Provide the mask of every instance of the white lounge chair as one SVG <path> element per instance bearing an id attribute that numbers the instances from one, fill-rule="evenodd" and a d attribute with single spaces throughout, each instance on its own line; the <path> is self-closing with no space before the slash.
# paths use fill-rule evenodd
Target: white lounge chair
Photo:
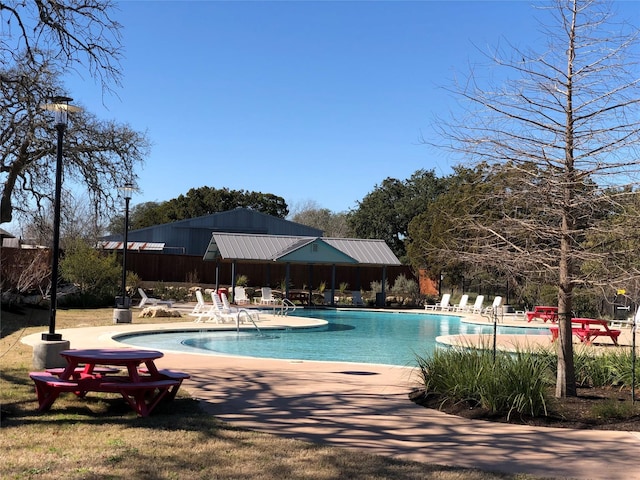
<path id="1" fill-rule="evenodd" d="M 262 287 L 261 290 L 261 297 L 259 301 L 259 304 L 264 305 L 275 305 L 277 302 L 277 298 L 273 297 L 272 290 L 270 287 Z"/>
<path id="2" fill-rule="evenodd" d="M 362 299 L 361 292 L 359 291 L 352 291 L 352 304 L 355 306 L 364 306 L 364 303 Z"/>
<path id="3" fill-rule="evenodd" d="M 197 303 L 193 310 L 189 315 L 195 317 L 194 322 L 198 323 L 199 322 L 208 321 L 212 318 L 214 318 L 213 305 L 207 305 L 201 290 L 197 290 L 196 293 Z"/>
<path id="4" fill-rule="evenodd" d="M 207 311 L 208 307 L 204 299 L 204 297 L 201 290 L 196 290 L 195 294 L 196 296 L 197 302 L 192 311 L 191 314 L 198 314 Z"/>
<path id="5" fill-rule="evenodd" d="M 493 312 L 498 310 L 497 309 L 501 306 L 502 301 L 502 297 L 500 296 L 496 296 L 491 306 L 486 307 L 483 312 L 484 314 L 488 314 Z"/>
<path id="6" fill-rule="evenodd" d="M 211 314 L 208 321 L 215 320 L 219 322 L 225 322 L 231 320 L 237 322 L 238 320 L 238 313 L 237 309 L 225 308 L 223 303 L 219 295 L 215 291 L 211 291 L 211 295 L 213 306 L 210 312 Z"/>
<path id="7" fill-rule="evenodd" d="M 454 311 L 466 311 L 469 295 L 465 294 L 464 295 L 463 294 L 459 303 L 454 305 L 451 309 Z"/>
<path id="8" fill-rule="evenodd" d="M 241 323 L 246 320 L 246 314 L 255 322 L 260 320 L 259 315 L 259 311 L 243 308 L 232 307 L 229 302 L 225 293 L 221 293 L 219 297 L 222 303 L 222 308 L 220 309 L 220 304 L 217 304 L 214 300 L 214 306 L 218 308 L 223 314 L 237 314 L 238 319 Z"/>
<path id="9" fill-rule="evenodd" d="M 441 301 L 435 304 L 431 305 L 425 305 L 425 309 L 428 310 L 448 310 L 449 308 L 449 303 L 451 295 L 447 293 L 443 295 Z"/>
<path id="10" fill-rule="evenodd" d="M 474 305 L 468 310 L 472 313 L 482 314 L 484 299 L 484 295 L 481 295 L 477 296 Z"/>
<path id="11" fill-rule="evenodd" d="M 173 305 L 173 301 L 169 300 L 163 300 L 156 298 L 148 297 L 142 288 L 138 288 L 138 291 L 141 297 L 140 303 L 137 307 L 142 308 L 148 303 L 154 306 L 161 305 L 167 305 L 170 309 Z"/>

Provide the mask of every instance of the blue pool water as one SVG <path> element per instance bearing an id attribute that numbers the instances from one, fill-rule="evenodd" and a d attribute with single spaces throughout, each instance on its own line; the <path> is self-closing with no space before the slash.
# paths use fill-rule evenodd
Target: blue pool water
<path id="1" fill-rule="evenodd" d="M 426 356 L 431 354 L 436 347 L 435 337 L 442 335 L 465 333 L 492 333 L 493 327 L 461 323 L 458 317 L 420 314 L 356 311 L 313 310 L 300 312 L 300 316 L 320 318 L 329 322 L 327 326 L 312 329 L 266 330 L 261 336 L 255 331 L 192 331 L 134 334 L 118 337 L 119 341 L 138 347 L 187 352 L 271 358 L 384 364 L 407 366 L 415 364 L 415 355 Z M 498 333 L 548 334 L 548 330 L 499 327 Z"/>

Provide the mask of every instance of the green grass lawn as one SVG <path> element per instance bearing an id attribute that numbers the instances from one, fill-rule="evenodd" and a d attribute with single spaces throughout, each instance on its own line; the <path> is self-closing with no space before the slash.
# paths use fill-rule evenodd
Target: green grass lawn
<path id="1" fill-rule="evenodd" d="M 139 418 L 118 395 L 92 394 L 83 400 L 71 395 L 62 395 L 50 412 L 39 414 L 33 384 L 28 376 L 32 361 L 32 349 L 19 341 L 23 336 L 47 331 L 48 311 L 27 309 L 19 312 L 2 312 L 1 323 L 0 356 L 1 450 L 0 478 L 5 479 L 257 479 L 327 479 L 350 478 L 375 479 L 425 479 L 448 480 L 533 479 L 531 476 L 498 474 L 397 460 L 391 458 L 282 438 L 236 428 L 204 413 L 198 403 L 181 390 L 174 402 L 160 405 L 149 418 Z M 58 329 L 113 324 L 113 309 L 96 310 L 58 310 L 56 322 Z M 136 323 L 153 323 L 153 319 L 136 319 Z"/>

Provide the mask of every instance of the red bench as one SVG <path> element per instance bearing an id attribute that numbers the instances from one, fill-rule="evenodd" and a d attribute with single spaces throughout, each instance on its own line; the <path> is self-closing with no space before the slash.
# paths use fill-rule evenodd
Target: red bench
<path id="1" fill-rule="evenodd" d="M 44 411 L 48 410 L 62 392 L 74 392 L 79 393 L 81 389 L 77 381 L 63 380 L 45 371 L 46 372 L 31 372 L 30 377 L 35 383 L 36 392 L 39 405 L 39 411 Z"/>
<path id="2" fill-rule="evenodd" d="M 155 380 L 135 382 L 121 381 L 106 381 L 100 382 L 96 391 L 116 393 L 120 393 L 133 409 L 142 416 L 146 417 L 158 404 L 166 396 L 170 394 L 172 388 L 178 389 L 182 380 L 170 380 Z"/>
<path id="3" fill-rule="evenodd" d="M 524 312 L 526 316 L 529 323 L 535 318 L 540 318 L 545 322 L 550 321 L 553 323 L 557 322 L 558 318 L 558 307 L 548 306 L 535 306 L 533 311 Z"/>
<path id="4" fill-rule="evenodd" d="M 158 372 L 161 378 L 165 379 L 176 380 L 180 382 L 176 386 L 172 388 L 166 397 L 167 400 L 173 400 L 175 397 L 181 385 L 183 380 L 190 378 L 190 375 L 184 372 L 170 370 L 168 369 L 159 369 Z M 139 368 L 140 373 L 148 373 L 148 370 L 145 368 Z"/>

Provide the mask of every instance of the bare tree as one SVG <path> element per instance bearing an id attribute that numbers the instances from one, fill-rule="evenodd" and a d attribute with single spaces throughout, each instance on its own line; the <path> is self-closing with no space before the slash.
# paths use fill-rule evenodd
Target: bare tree
<path id="1" fill-rule="evenodd" d="M 55 163 L 50 160 L 56 155 L 55 134 L 52 120 L 41 107 L 53 92 L 60 94 L 63 90 L 57 79 L 59 74 L 53 64 L 44 63 L 39 70 L 22 75 L 25 70 L 19 67 L 8 72 L 8 76 L 20 78 L 19 82 L 0 83 L 0 109 L 2 113 L 0 120 L 0 223 L 11 221 L 15 210 L 24 215 L 29 215 L 42 210 L 52 198 Z M 85 185 L 91 204 L 96 212 L 108 210 L 114 206 L 114 189 L 127 181 L 135 181 L 134 167 L 141 162 L 148 152 L 149 144 L 145 134 L 138 133 L 126 125 L 121 125 L 111 121 L 101 121 L 87 111 L 82 111 L 70 115 L 70 125 L 65 135 L 64 160 L 64 187 L 67 191 L 80 185 Z"/>
<path id="2" fill-rule="evenodd" d="M 298 204 L 294 208 L 291 217 L 292 221 L 322 230 L 325 237 L 329 237 L 342 238 L 350 236 L 351 230 L 348 224 L 348 214 L 343 212 L 341 213 L 334 213 L 325 208 L 321 208 L 317 202 L 313 200 L 309 200 Z"/>
<path id="3" fill-rule="evenodd" d="M 630 244 L 620 241 L 623 236 L 629 236 L 631 224 L 624 220 L 632 213 L 625 198 L 634 195 L 640 162 L 636 148 L 640 139 L 640 96 L 637 62 L 633 56 L 639 30 L 623 24 L 615 24 L 609 5 L 590 0 L 554 0 L 553 5 L 541 11 L 547 15 L 542 33 L 548 41 L 546 51 L 525 50 L 511 46 L 491 53 L 489 58 L 500 76 L 499 87 L 494 87 L 472 72 L 451 90 L 466 103 L 468 116 L 440 122 L 438 128 L 449 148 L 482 165 L 483 172 L 465 206 L 465 215 L 458 218 L 448 246 L 438 248 L 468 263 L 493 267 L 502 272 L 543 277 L 557 286 L 560 331 L 556 396 L 576 396 L 571 324 L 574 288 L 582 284 L 599 285 L 606 289 L 637 274 L 611 257 L 628 255 Z M 608 265 L 607 269 L 592 270 L 583 268 L 589 264 Z M 492 188 L 483 188 L 483 182 L 492 182 Z M 606 245 L 615 245 L 618 250 L 611 252 Z"/>
<path id="4" fill-rule="evenodd" d="M 25 76 L 34 71 L 39 71 L 42 64 L 54 59 L 56 68 L 66 70 L 81 67 L 86 68 L 93 77 L 100 79 L 103 89 L 110 90 L 111 85 L 119 85 L 121 74 L 119 63 L 121 55 L 121 25 L 111 18 L 110 14 L 115 4 L 109 0 L 34 0 L 8 1 L 0 0 L 0 64 L 5 65 L 24 64 Z M 0 72 L 0 83 L 17 81 L 21 78 L 9 75 L 4 72 Z"/>

